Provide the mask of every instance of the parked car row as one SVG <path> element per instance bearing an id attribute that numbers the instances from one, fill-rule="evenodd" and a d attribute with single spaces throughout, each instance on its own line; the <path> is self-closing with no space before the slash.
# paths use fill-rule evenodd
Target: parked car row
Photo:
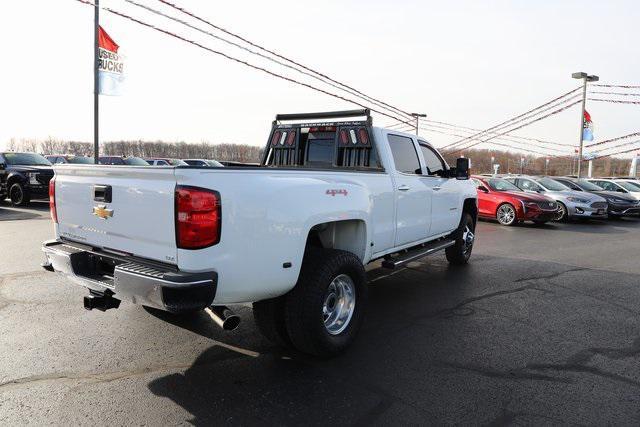
<path id="1" fill-rule="evenodd" d="M 94 157 L 64 154 L 43 156 L 37 153 L 17 152 L 0 152 L 0 201 L 9 198 L 14 206 L 25 206 L 33 199 L 47 200 L 49 183 L 54 174 L 52 164 L 94 164 Z M 145 159 L 139 157 L 125 156 L 100 156 L 99 164 L 108 165 L 151 166 L 190 166 L 223 167 L 221 163 L 214 160 L 198 159 L 151 158 Z"/>
<path id="2" fill-rule="evenodd" d="M 589 178 L 511 175 L 474 175 L 472 178 L 477 187 L 479 217 L 487 219 L 494 219 L 503 225 L 510 226 L 526 221 L 531 221 L 537 224 L 543 224 L 550 221 L 565 221 L 575 219 L 603 219 L 626 216 L 640 216 L 640 180 L 633 178 Z"/>

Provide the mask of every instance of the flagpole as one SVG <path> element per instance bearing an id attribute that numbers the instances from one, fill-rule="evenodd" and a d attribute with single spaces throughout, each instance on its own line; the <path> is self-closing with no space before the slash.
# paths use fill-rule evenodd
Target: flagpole
<path id="1" fill-rule="evenodd" d="M 99 157 L 99 12 L 100 8 L 99 4 L 99 0 L 94 0 L 95 5 L 94 10 L 94 163 L 98 165 Z"/>
<path id="2" fill-rule="evenodd" d="M 583 80 L 583 90 L 581 108 L 581 116 L 579 138 L 579 149 L 577 163 L 577 174 L 578 178 L 581 178 L 581 169 L 583 154 L 583 144 L 584 120 L 584 116 L 586 105 L 587 78 L 585 77 Z"/>
<path id="3" fill-rule="evenodd" d="M 581 176 L 581 168 L 583 157 L 583 141 L 584 119 L 586 99 L 587 86 L 587 82 L 594 82 L 599 80 L 599 77 L 594 75 L 589 75 L 584 72 L 578 72 L 572 74 L 572 78 L 577 79 L 582 79 L 583 83 L 582 104 L 580 120 L 579 143 L 578 157 L 577 162 L 577 175 L 579 179 Z"/>

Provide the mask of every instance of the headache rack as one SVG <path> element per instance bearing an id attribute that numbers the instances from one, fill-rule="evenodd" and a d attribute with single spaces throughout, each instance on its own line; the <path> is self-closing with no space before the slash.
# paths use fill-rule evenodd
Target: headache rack
<path id="1" fill-rule="evenodd" d="M 381 169 L 375 147 L 372 140 L 372 120 L 369 109 L 342 111 L 287 114 L 278 114 L 273 122 L 262 164 L 269 167 L 302 167 L 327 168 Z M 361 116 L 364 120 L 344 120 Z"/>

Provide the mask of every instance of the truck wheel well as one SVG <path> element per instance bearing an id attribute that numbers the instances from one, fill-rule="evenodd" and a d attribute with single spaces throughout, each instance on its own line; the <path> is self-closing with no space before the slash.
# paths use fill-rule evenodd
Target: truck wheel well
<path id="1" fill-rule="evenodd" d="M 18 175 L 14 175 L 10 177 L 9 177 L 7 181 L 7 189 L 12 185 L 17 182 L 21 182 L 24 180 Z"/>
<path id="2" fill-rule="evenodd" d="M 348 220 L 336 221 L 323 223 L 313 226 L 309 232 L 306 244 L 309 247 L 315 247 L 329 249 L 341 249 L 353 253 L 363 262 L 365 256 L 367 240 L 366 225 L 363 220 Z"/>
<path id="3" fill-rule="evenodd" d="M 478 211 L 476 199 L 470 198 L 469 199 L 465 199 L 463 206 L 463 213 L 469 213 L 472 217 L 475 223 L 477 220 Z"/>

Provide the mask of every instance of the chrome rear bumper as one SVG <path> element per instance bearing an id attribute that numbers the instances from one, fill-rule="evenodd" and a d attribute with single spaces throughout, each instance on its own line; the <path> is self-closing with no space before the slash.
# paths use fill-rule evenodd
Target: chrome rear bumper
<path id="1" fill-rule="evenodd" d="M 204 308 L 212 304 L 216 293 L 218 276 L 216 272 L 187 273 L 179 271 L 174 267 L 134 257 L 116 255 L 74 243 L 52 240 L 43 243 L 42 249 L 46 258 L 43 268 L 64 274 L 74 282 L 96 292 L 102 293 L 107 292 L 120 299 L 173 312 L 190 311 Z"/>

